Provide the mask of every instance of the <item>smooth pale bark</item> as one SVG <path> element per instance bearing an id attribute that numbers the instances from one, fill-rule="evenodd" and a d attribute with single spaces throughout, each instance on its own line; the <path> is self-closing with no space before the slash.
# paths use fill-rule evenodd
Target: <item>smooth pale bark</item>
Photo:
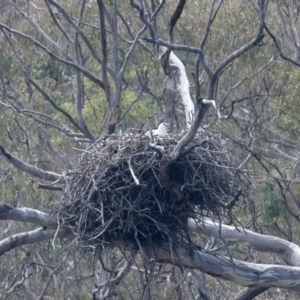
<path id="1" fill-rule="evenodd" d="M 41 227 L 41 228 L 27 232 L 22 233 L 11 236 L 1 241 L 0 242 L 0 256 L 2 255 L 6 252 L 18 247 L 30 244 L 32 244 L 44 241 L 52 238 L 55 236 L 59 237 L 63 237 L 67 234 L 66 233 L 65 231 L 58 231 L 56 234 L 56 230 L 49 230 L 43 227 Z"/>
<path id="2" fill-rule="evenodd" d="M 290 289 L 297 291 L 300 291 L 300 268 L 298 267 L 283 266 L 277 265 L 248 263 L 233 259 L 233 261 L 227 257 L 215 255 L 192 249 L 188 247 L 178 247 L 172 251 L 168 248 L 156 247 L 154 253 L 157 261 L 167 263 L 174 264 L 184 268 L 190 268 L 197 269 L 203 272 L 222 279 L 231 281 L 243 286 L 258 287 L 276 287 Z"/>
<path id="3" fill-rule="evenodd" d="M 300 268 L 296 267 L 292 267 L 275 265 L 267 265 L 248 263 L 236 260 L 231 261 L 228 257 L 217 256 L 187 247 L 178 247 L 172 250 L 167 247 L 155 247 L 154 252 L 156 261 L 173 264 L 183 267 L 197 269 L 205 273 L 227 280 L 234 282 L 243 286 L 270 287 L 280 287 L 300 291 Z M 14 235 L 0 242 L 0 255 L 14 248 L 43 241 L 55 237 L 64 237 L 66 232 L 62 231 L 48 230 L 40 227 L 39 229 L 24 233 Z M 119 246 L 128 248 L 128 244 L 119 243 Z"/>
<path id="4" fill-rule="evenodd" d="M 175 65 L 177 67 L 178 71 L 177 71 L 179 79 L 179 83 L 177 88 L 181 96 L 183 106 L 184 106 L 185 117 L 186 121 L 186 128 L 190 128 L 193 121 L 193 116 L 195 112 L 195 109 L 193 101 L 192 101 L 189 89 L 190 87 L 189 81 L 183 64 L 179 58 L 172 52 L 170 54 L 170 59 L 171 63 Z"/>
<path id="5" fill-rule="evenodd" d="M 171 51 L 169 58 L 171 65 L 171 66 L 175 66 L 177 69 L 178 78 L 179 82 L 177 89 L 181 95 L 182 103 L 184 107 L 185 116 L 186 122 L 186 128 L 190 128 L 193 121 L 193 116 L 195 112 L 195 109 L 193 101 L 192 101 L 189 89 L 190 87 L 189 81 L 183 64 L 179 58 L 172 52 Z M 166 47 L 162 46 L 161 48 L 163 53 L 164 53 L 168 50 Z"/>
<path id="6" fill-rule="evenodd" d="M 2 203 L 0 203 L 0 220 L 12 220 L 17 221 L 26 222 L 53 229 L 57 229 L 57 220 L 50 215 L 41 211 L 29 208 L 16 208 L 10 205 Z"/>
<path id="7" fill-rule="evenodd" d="M 162 245 L 154 247 L 153 251 L 156 261 L 172 264 L 188 268 L 197 269 L 205 273 L 231 281 L 246 287 L 277 287 L 290 289 L 300 291 L 300 268 L 287 266 L 249 263 L 233 259 L 223 256 L 214 255 L 189 246 L 179 246 L 172 248 Z M 56 237 L 62 238 L 66 237 L 71 238 L 75 237 L 71 230 L 64 226 L 61 226 L 57 229 L 47 229 L 48 226 L 53 228 L 55 219 L 49 215 L 32 209 L 24 208 L 19 209 L 5 204 L 1 204 L 0 219 L 11 220 L 17 220 L 42 225 L 43 227 L 35 230 L 14 235 L 5 239 L 0 242 L 0 255 L 12 249 L 28 244 L 32 244 Z M 281 239 L 273 237 L 260 235 L 250 231 L 238 230 L 233 227 L 222 225 L 222 237 L 227 240 L 245 242 L 259 250 L 274 252 L 278 253 L 298 265 L 298 246 Z M 190 221 L 190 228 L 196 230 L 201 233 L 218 236 L 219 226 L 211 221 L 206 221 L 206 224 L 201 227 Z M 117 241 L 111 246 L 116 247 L 134 249 L 134 245 L 129 245 L 121 241 Z"/>
<path id="8" fill-rule="evenodd" d="M 189 222 L 189 229 L 193 232 L 207 235 L 217 237 L 217 238 L 221 236 L 223 240 L 235 242 L 240 242 L 247 243 L 250 247 L 259 251 L 266 252 L 276 253 L 280 255 L 285 261 L 291 265 L 296 266 L 300 266 L 300 247 L 297 245 L 286 240 L 276 237 L 259 234 L 243 228 L 224 225 L 224 224 L 220 227 L 218 223 L 215 223 L 209 219 L 205 219 L 203 223 L 198 223 L 196 224 L 194 220 L 190 219 Z"/>
<path id="9" fill-rule="evenodd" d="M 9 220 L 25 222 L 41 226 L 43 227 L 30 231 L 13 235 L 0 241 L 0 256 L 6 252 L 18 247 L 29 244 L 33 244 L 56 237 L 59 238 L 74 238 L 74 235 L 70 228 L 63 226 L 58 226 L 57 220 L 49 214 L 34 209 L 28 208 L 16 208 L 8 204 L 0 203 L 0 220 Z"/>
<path id="10" fill-rule="evenodd" d="M 0 155 L 4 156 L 10 163 L 18 169 L 27 173 L 35 177 L 48 181 L 55 181 L 59 183 L 63 183 L 65 182 L 64 177 L 59 174 L 52 172 L 48 172 L 41 169 L 35 167 L 21 160 L 17 157 L 10 153 L 6 151 L 2 145 L 0 145 Z"/>

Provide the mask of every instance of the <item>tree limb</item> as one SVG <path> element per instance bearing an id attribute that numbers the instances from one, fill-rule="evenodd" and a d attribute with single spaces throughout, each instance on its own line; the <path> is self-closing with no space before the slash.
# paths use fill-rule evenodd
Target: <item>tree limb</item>
<path id="1" fill-rule="evenodd" d="M 0 153 L 14 166 L 18 169 L 27 173 L 35 177 L 48 181 L 55 181 L 58 183 L 64 183 L 65 181 L 63 176 L 59 174 L 52 172 L 48 172 L 28 164 L 5 150 L 1 144 L 0 146 Z"/>
<path id="2" fill-rule="evenodd" d="M 52 229 L 56 229 L 57 227 L 57 221 L 55 218 L 48 214 L 35 209 L 23 207 L 24 208 L 16 208 L 10 205 L 3 203 L 0 202 L 0 220 L 11 220 L 25 222 L 45 227 Z"/>
<path id="3" fill-rule="evenodd" d="M 189 130 L 181 139 L 173 150 L 170 156 L 171 156 L 172 160 L 176 160 L 179 156 L 182 149 L 188 145 L 192 140 L 195 136 L 197 132 L 199 127 L 203 121 L 204 117 L 210 106 L 210 104 L 205 104 L 202 102 L 203 98 L 199 98 L 197 102 L 198 102 L 198 106 L 199 108 L 195 118 Z"/>
<path id="4" fill-rule="evenodd" d="M 298 54 L 297 43 L 292 41 L 288 33 L 287 27 L 287 23 L 286 23 L 282 12 L 280 6 L 278 2 L 278 0 L 275 0 L 276 7 L 277 13 L 279 17 L 282 29 L 284 39 L 286 43 L 289 47 L 293 54 L 294 61 L 298 56 Z M 295 38 L 299 36 L 298 35 L 295 31 L 296 35 L 294 35 Z M 294 20 L 293 19 L 292 17 L 290 21 Z M 290 25 L 292 28 L 294 27 L 290 24 Z M 289 10 L 292 11 L 293 9 Z M 299 47 L 299 44 L 298 45 Z"/>
<path id="5" fill-rule="evenodd" d="M 266 24 L 265 23 L 264 27 L 268 34 L 269 34 L 273 41 L 275 46 L 279 52 L 281 58 L 299 67 L 300 67 L 300 63 L 295 60 L 288 57 L 284 54 L 276 38 L 272 32 L 270 30 Z"/>
<path id="6" fill-rule="evenodd" d="M 30 231 L 22 233 L 16 234 L 5 239 L 1 241 L 0 242 L 0 256 L 9 251 L 15 248 L 20 247 L 26 245 L 33 244 L 56 237 L 62 238 L 69 237 L 67 230 L 64 228 L 61 230 L 56 230 L 48 229 L 44 227 L 43 227 Z"/>
<path id="7" fill-rule="evenodd" d="M 264 288 L 275 287 L 283 288 L 300 291 L 300 267 L 294 267 L 266 264 L 259 264 L 243 262 L 239 260 L 233 259 L 233 264 L 230 258 L 223 256 L 213 255 L 200 250 L 192 249 L 188 246 L 184 247 L 178 247 L 172 250 L 167 247 L 163 248 L 162 246 L 154 248 L 154 253 L 157 261 L 183 267 L 197 269 L 203 272 L 222 279 L 231 281 L 246 287 L 266 287 Z"/>
<path id="8" fill-rule="evenodd" d="M 175 26 L 181 15 L 185 5 L 186 1 L 187 0 L 180 0 L 171 18 L 170 19 L 169 26 L 169 30 L 170 42 L 173 43 L 174 41 L 173 31 Z"/>
<path id="9" fill-rule="evenodd" d="M 103 63 L 101 57 L 100 57 L 88 38 L 81 29 L 81 28 L 72 21 L 72 19 L 68 14 L 63 8 L 63 7 L 59 5 L 56 1 L 51 0 L 47 0 L 50 4 L 57 8 L 58 11 L 63 15 L 66 20 L 74 29 L 81 37 L 84 42 L 94 58 L 101 64 Z M 107 69 L 110 74 L 113 75 L 113 70 L 112 70 L 109 68 Z M 102 30 L 101 32 L 101 36 L 103 34 Z M 103 89 L 105 88 L 103 87 L 102 87 Z"/>
<path id="10" fill-rule="evenodd" d="M 224 240 L 228 241 L 232 241 L 246 243 L 251 247 L 259 251 L 276 253 L 280 255 L 285 261 L 291 265 L 300 267 L 300 247 L 297 245 L 286 240 L 276 237 L 264 235 L 245 229 L 239 227 L 235 227 L 222 224 L 220 233 L 220 226 L 209 219 L 205 219 L 204 223 L 200 223 L 196 224 L 194 220 L 190 219 L 189 222 L 189 228 L 191 231 L 216 237 L 217 238 L 221 236 Z"/>
<path id="11" fill-rule="evenodd" d="M 233 300 L 249 300 L 253 299 L 257 296 L 261 294 L 267 290 L 269 289 L 266 287 L 249 287 L 242 290 L 238 295 L 237 294 Z"/>
<path id="12" fill-rule="evenodd" d="M 85 135 L 89 140 L 93 142 L 95 141 L 95 137 L 94 136 L 91 132 L 83 115 L 84 101 L 85 100 L 84 93 L 83 74 L 78 70 L 76 70 L 77 95 L 76 96 L 76 107 L 77 115 L 80 125 L 81 128 Z M 83 66 L 82 57 L 82 53 L 79 41 L 79 33 L 77 32 L 75 33 L 74 46 L 75 54 L 78 65 Z M 80 14 L 78 22 L 78 27 L 79 27 L 82 19 L 84 10 L 85 2 L 83 2 L 81 7 Z"/>
<path id="13" fill-rule="evenodd" d="M 254 46 L 258 44 L 263 38 L 264 36 L 263 32 L 265 23 L 265 18 L 268 6 L 268 0 L 262 0 L 260 4 L 260 11 L 259 9 L 260 17 L 260 23 L 258 32 L 256 37 L 244 45 L 239 49 L 229 55 L 226 59 L 222 61 L 214 73 L 214 77 L 217 78 L 224 68 L 234 60 L 246 52 Z"/>
<path id="14" fill-rule="evenodd" d="M 0 23 L 0 28 L 2 28 L 6 30 L 11 33 L 15 34 L 24 38 L 28 40 L 33 44 L 38 47 L 45 51 L 49 56 L 55 60 L 64 64 L 72 67 L 79 70 L 80 71 L 88 78 L 92 81 L 97 84 L 103 89 L 105 89 L 105 86 L 101 79 L 99 78 L 83 67 L 82 67 L 75 63 L 73 59 L 72 60 L 72 61 L 64 59 L 63 59 L 58 56 L 52 51 L 32 37 L 21 32 L 10 28 L 10 27 L 2 23 Z"/>
<path id="15" fill-rule="evenodd" d="M 5 239 L 0 242 L 0 256 L 6 252 L 18 247 L 25 245 L 37 243 L 46 240 L 50 239 L 54 237 L 65 238 L 74 238 L 75 236 L 71 229 L 63 225 L 58 225 L 57 220 L 49 214 L 34 209 L 28 208 L 16 208 L 10 205 L 4 203 L 0 203 L 0 220 L 11 220 L 25 222 L 41 226 L 43 227 L 31 231 L 22 233 L 16 234 Z"/>
<path id="16" fill-rule="evenodd" d="M 194 104 L 191 98 L 190 91 L 190 86 L 186 72 L 183 64 L 179 58 L 171 51 L 168 57 L 171 63 L 176 67 L 178 76 L 179 83 L 177 84 L 177 88 L 181 96 L 182 102 L 184 109 L 185 114 L 186 126 L 189 129 L 192 123 L 195 110 Z M 165 47 L 161 47 L 161 48 L 164 54 L 168 49 Z"/>

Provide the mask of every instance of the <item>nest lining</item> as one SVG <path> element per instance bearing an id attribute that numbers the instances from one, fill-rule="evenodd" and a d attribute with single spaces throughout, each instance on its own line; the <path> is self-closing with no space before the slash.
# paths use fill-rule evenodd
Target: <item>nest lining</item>
<path id="1" fill-rule="evenodd" d="M 200 219 L 202 215 L 209 215 L 220 216 L 226 212 L 226 205 L 232 198 L 236 191 L 237 185 L 233 183 L 235 175 L 228 156 L 218 137 L 208 136 L 197 136 L 190 147 L 184 151 L 175 162 L 168 164 L 169 156 L 180 138 L 175 134 L 161 140 L 155 140 L 155 145 L 150 146 L 148 138 L 137 136 L 103 138 L 95 145 L 83 154 L 77 167 L 67 175 L 69 179 L 65 190 L 63 199 L 57 212 L 60 222 L 72 228 L 82 246 L 94 247 L 104 242 L 111 243 L 117 240 L 134 243 L 141 246 L 151 243 L 160 243 L 172 240 L 172 242 L 189 241 L 187 226 L 188 218 Z"/>

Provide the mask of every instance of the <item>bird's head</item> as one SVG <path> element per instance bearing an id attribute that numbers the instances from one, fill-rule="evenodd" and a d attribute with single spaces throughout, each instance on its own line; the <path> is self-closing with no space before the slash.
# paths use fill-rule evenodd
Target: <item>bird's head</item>
<path id="1" fill-rule="evenodd" d="M 159 130 L 161 128 L 168 129 L 170 128 L 170 123 L 161 123 L 158 127 Z"/>
<path id="2" fill-rule="evenodd" d="M 168 133 L 170 126 L 170 124 L 168 123 L 162 123 L 158 126 L 157 133 L 158 135 L 162 136 L 166 136 Z"/>

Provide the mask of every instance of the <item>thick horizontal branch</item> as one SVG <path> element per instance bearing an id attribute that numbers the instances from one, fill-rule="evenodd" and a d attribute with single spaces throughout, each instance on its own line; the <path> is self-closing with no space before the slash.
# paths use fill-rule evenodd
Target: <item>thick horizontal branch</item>
<path id="1" fill-rule="evenodd" d="M 157 261 L 200 270 L 205 273 L 227 280 L 234 282 L 243 286 L 254 287 L 277 287 L 290 289 L 300 291 L 300 267 L 293 267 L 276 265 L 248 263 L 233 259 L 204 252 L 197 249 L 192 249 L 189 245 L 173 248 L 171 251 L 170 247 L 160 245 L 159 247 L 155 247 L 153 252 Z M 29 244 L 32 244 L 56 237 L 62 238 L 67 237 L 75 237 L 70 230 L 62 225 L 56 230 L 51 228 L 47 230 L 46 226 L 55 228 L 55 219 L 49 215 L 35 210 L 26 208 L 20 209 L 5 204 L 1 204 L 0 209 L 0 215 L 1 219 L 10 219 L 44 225 L 43 227 L 32 231 L 14 235 L 5 239 L 0 242 L 0 255 L 14 248 Z M 217 226 L 213 222 L 209 228 L 211 228 L 211 233 L 215 234 Z M 237 240 L 242 231 L 240 232 L 236 230 L 236 236 L 231 236 L 231 240 Z M 258 235 L 248 230 L 246 236 L 244 232 L 244 238 L 253 235 Z M 121 242 L 113 246 L 124 247 L 129 247 L 128 243 L 125 245 Z M 287 242 L 288 246 L 294 245 Z M 228 232 L 233 234 L 232 229 Z M 276 251 L 280 253 L 281 248 Z M 228 229 L 226 225 L 224 231 Z M 282 239 L 277 239 L 282 243 Z"/>
<path id="2" fill-rule="evenodd" d="M 5 239 L 0 242 L 0 256 L 4 253 L 13 249 L 24 245 L 37 243 L 54 237 L 63 238 L 74 238 L 74 235 L 71 229 L 63 225 L 58 226 L 57 220 L 52 216 L 48 214 L 34 209 L 28 208 L 16 208 L 8 204 L 0 203 L 0 220 L 9 220 L 25 222 L 37 225 L 42 226 L 41 228 L 27 232 L 16 234 Z"/>
<path id="3" fill-rule="evenodd" d="M 16 208 L 10 205 L 4 203 L 0 203 L 0 220 L 11 220 L 31 223 L 37 225 L 45 227 L 52 229 L 56 229 L 57 227 L 57 221 L 55 218 L 48 214 L 31 208 Z"/>
<path id="4" fill-rule="evenodd" d="M 48 181 L 52 181 L 52 182 L 56 181 L 58 183 L 63 183 L 65 182 L 64 177 L 59 174 L 52 172 L 45 171 L 28 164 L 5 150 L 1 144 L 0 147 L 0 154 L 1 154 L 14 166 L 18 169 L 27 173 L 35 177 Z"/>
<path id="5" fill-rule="evenodd" d="M 58 231 L 42 227 L 35 230 L 14 235 L 5 239 L 1 241 L 0 242 L 0 256 L 9 251 L 15 248 L 22 246 L 36 243 L 41 242 L 45 240 L 48 240 L 54 237 L 62 238 L 67 237 L 67 231 L 63 229 L 64 230 L 58 230 Z"/>
<path id="6" fill-rule="evenodd" d="M 230 241 L 246 243 L 251 247 L 259 251 L 275 253 L 279 254 L 285 261 L 291 265 L 300 267 L 300 247 L 297 245 L 286 240 L 276 237 L 259 234 L 246 229 L 231 226 L 223 225 L 220 227 L 218 223 L 215 223 L 208 219 L 205 219 L 204 223 L 200 223 L 196 224 L 194 220 L 190 219 L 189 222 L 189 229 L 193 232 L 209 235 L 217 238 L 221 236 L 223 240 Z"/>
<path id="7" fill-rule="evenodd" d="M 233 259 L 233 261 L 229 258 L 203 252 L 199 250 L 193 250 L 189 246 L 185 247 L 178 247 L 171 251 L 169 248 L 157 247 L 154 252 L 157 261 L 183 267 L 197 269 L 207 274 L 218 277 L 222 279 L 231 281 L 246 287 L 277 287 L 300 291 L 300 268 L 298 267 L 283 266 L 277 265 L 248 263 Z"/>
<path id="8" fill-rule="evenodd" d="M 154 245 L 153 252 L 155 262 L 165 263 L 178 266 L 182 268 L 196 269 L 204 273 L 226 280 L 233 282 L 245 287 L 259 287 L 268 288 L 273 287 L 284 288 L 297 291 L 300 291 L 300 267 L 295 267 L 279 265 L 249 263 L 223 256 L 212 254 L 201 250 L 197 247 L 192 248 L 191 245 L 173 246 L 165 244 L 167 245 Z M 119 240 L 114 242 L 111 246 L 126 249 L 134 249 L 134 246 Z"/>

